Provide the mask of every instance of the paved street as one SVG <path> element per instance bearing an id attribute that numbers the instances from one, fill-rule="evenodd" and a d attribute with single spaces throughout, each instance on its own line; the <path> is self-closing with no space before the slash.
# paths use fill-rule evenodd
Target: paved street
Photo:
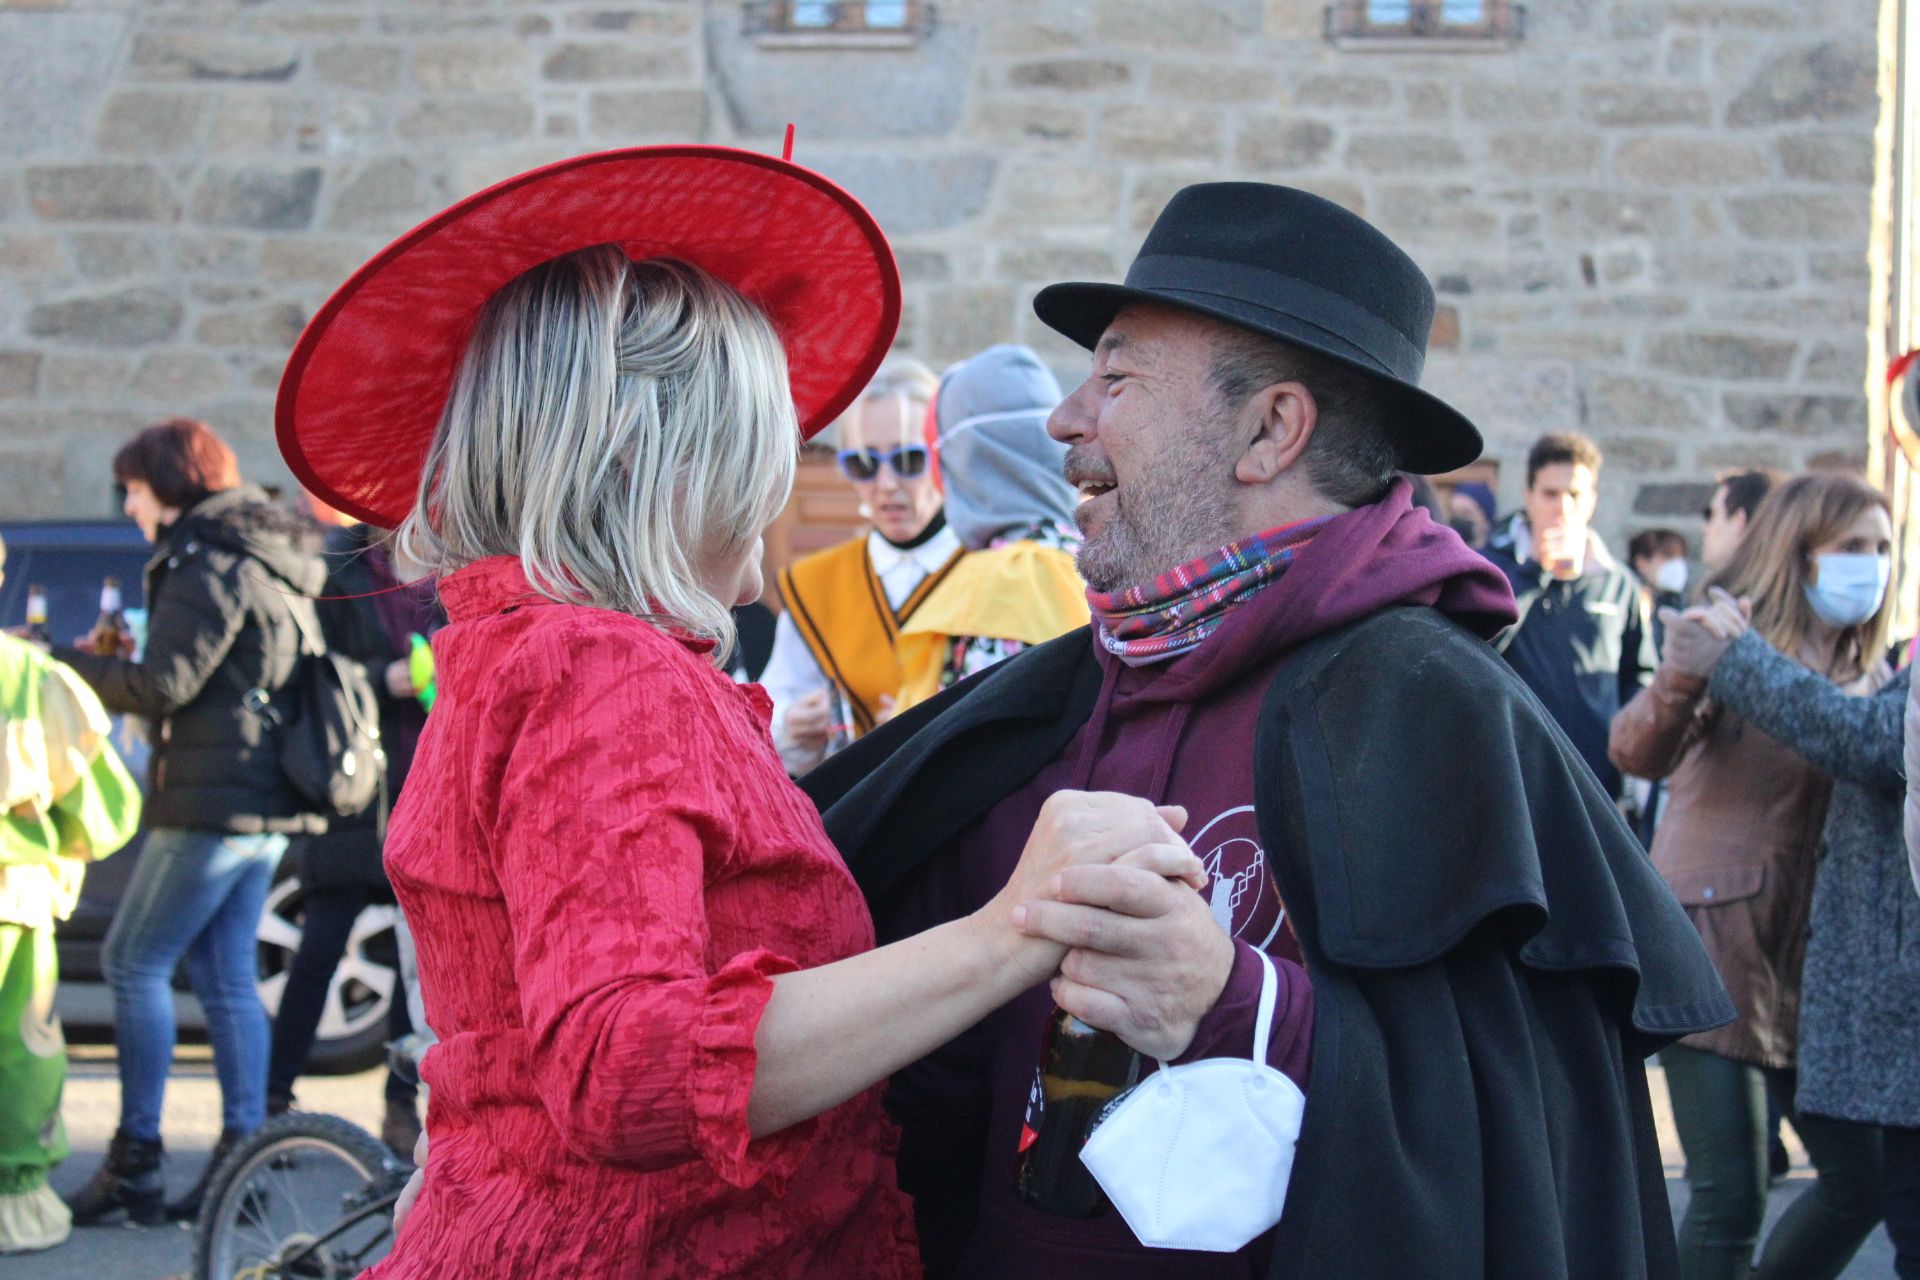
<path id="1" fill-rule="evenodd" d="M 116 1227 L 79 1230 L 67 1246 L 44 1253 L 4 1259 L 0 1272 L 8 1280 L 151 1280 L 183 1274 L 190 1265 L 190 1232 L 171 1226 L 141 1230 Z M 166 1105 L 170 1186 L 182 1190 L 196 1175 L 219 1130 L 218 1097 L 209 1054 L 205 1046 L 185 1046 L 179 1051 Z M 111 1047 L 76 1046 L 65 1111 L 76 1155 L 55 1174 L 55 1187 L 66 1193 L 83 1182 L 100 1159 L 113 1130 L 118 1101 Z M 372 1130 L 380 1119 L 382 1077 L 378 1070 L 355 1076 L 304 1080 L 300 1087 L 302 1107 L 344 1116 Z M 1842 1280 L 1891 1280 L 1892 1251 L 1883 1230 L 1877 1231 Z M 1685 1205 L 1685 1186 L 1679 1179 L 1680 1156 L 1667 1115 L 1664 1081 L 1654 1072 L 1655 1098 L 1676 1213 Z M 1772 1193 L 1768 1225 L 1806 1184 L 1806 1155 L 1795 1146 L 1795 1174 Z"/>

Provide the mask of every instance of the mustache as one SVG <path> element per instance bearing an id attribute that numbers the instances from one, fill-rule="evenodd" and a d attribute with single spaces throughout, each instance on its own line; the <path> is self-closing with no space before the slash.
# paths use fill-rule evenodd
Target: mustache
<path id="1" fill-rule="evenodd" d="M 1067 482 L 1076 488 L 1089 483 L 1112 485 L 1117 484 L 1117 477 L 1109 461 L 1097 456 L 1088 445 L 1075 445 L 1070 447 L 1062 465 L 1062 473 Z"/>

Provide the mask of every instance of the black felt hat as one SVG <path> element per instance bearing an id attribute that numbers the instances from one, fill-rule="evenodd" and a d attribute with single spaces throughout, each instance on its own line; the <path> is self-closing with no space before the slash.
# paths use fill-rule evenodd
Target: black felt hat
<path id="1" fill-rule="evenodd" d="M 1326 356 L 1377 378 L 1389 396 L 1391 423 L 1403 470 L 1433 475 L 1474 461 L 1484 449 L 1480 433 L 1465 416 L 1418 386 L 1435 308 L 1433 288 L 1416 264 L 1391 240 L 1358 216 L 1316 195 L 1271 184 L 1223 182 L 1188 186 L 1174 196 L 1151 228 L 1122 285 L 1065 282 L 1044 288 L 1034 300 L 1040 320 L 1091 350 L 1119 310 L 1134 303 L 1159 303 L 1194 311 Z"/>

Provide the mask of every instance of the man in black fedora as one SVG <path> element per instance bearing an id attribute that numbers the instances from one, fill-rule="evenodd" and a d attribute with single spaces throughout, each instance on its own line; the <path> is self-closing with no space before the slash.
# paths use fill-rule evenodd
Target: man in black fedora
<path id="1" fill-rule="evenodd" d="M 1017 657 L 893 721 L 804 780 L 872 904 L 883 941 L 976 910 L 1005 879 L 1044 799 L 1058 790 L 1122 791 L 1187 810 L 1183 833 L 1212 876 L 1201 893 L 1123 867 L 1077 868 L 1060 879 L 1058 900 L 1028 905 L 1025 929 L 1070 946 L 1059 975 L 894 1079 L 889 1103 L 902 1126 L 901 1183 L 916 1196 L 929 1275 L 1060 1280 L 1248 1276 L 1353 1280 L 1671 1276 L 1677 1265 L 1642 1059 L 1677 1036 L 1729 1020 L 1732 1011 L 1692 929 L 1572 746 L 1486 642 L 1514 619 L 1505 579 L 1411 501 L 1400 471 L 1443 472 L 1476 458 L 1482 441 L 1466 418 L 1418 387 L 1434 296 L 1414 262 L 1362 219 L 1312 195 L 1275 186 L 1221 182 L 1180 191 L 1155 223 L 1123 285 L 1056 284 L 1035 299 L 1039 318 L 1093 351 L 1092 374 L 1051 417 L 1076 486 L 1093 625 Z M 1014 1195 L 1014 1175 L 1042 1040 L 1054 1003 L 1166 1064 L 1250 1053 L 1265 953 L 1276 962 L 1279 995 L 1268 1060 L 1303 1086 L 1306 1104 L 1283 1217 L 1237 1254 L 1148 1249 L 1114 1212 L 1084 1220 L 1047 1216 Z"/>

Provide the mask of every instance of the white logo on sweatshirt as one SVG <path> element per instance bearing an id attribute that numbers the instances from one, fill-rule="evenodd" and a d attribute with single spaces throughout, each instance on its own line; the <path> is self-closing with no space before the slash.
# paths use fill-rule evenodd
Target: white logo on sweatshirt
<path id="1" fill-rule="evenodd" d="M 1201 859 L 1209 878 L 1207 893 L 1212 914 L 1229 936 L 1240 938 L 1265 951 L 1279 934 L 1285 917 L 1268 870 L 1265 852 L 1260 846 L 1257 818 L 1252 804 L 1225 811 L 1211 820 L 1189 840 L 1190 846 Z"/>

